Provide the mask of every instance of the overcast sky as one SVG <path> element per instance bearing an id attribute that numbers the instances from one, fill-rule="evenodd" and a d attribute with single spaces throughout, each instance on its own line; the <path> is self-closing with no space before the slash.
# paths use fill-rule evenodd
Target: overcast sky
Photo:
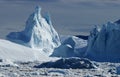
<path id="1" fill-rule="evenodd" d="M 115 21 L 119 19 L 120 19 L 120 0 L 0 0 L 0 38 L 6 37 L 5 36 L 5 35 L 12 31 L 19 31 L 23 29 L 25 25 L 25 23 L 30 14 L 33 12 L 35 7 L 39 5 L 40 6 L 42 7 L 42 14 L 43 16 L 45 12 L 50 12 L 53 24 L 53 25 L 60 35 L 61 34 L 68 34 L 73 35 L 84 34 L 88 34 L 94 25 L 99 25 L 107 23 L 109 21 Z"/>

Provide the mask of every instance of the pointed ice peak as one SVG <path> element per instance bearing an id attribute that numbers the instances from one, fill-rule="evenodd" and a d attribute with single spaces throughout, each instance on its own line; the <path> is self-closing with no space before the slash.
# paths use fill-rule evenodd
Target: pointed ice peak
<path id="1" fill-rule="evenodd" d="M 40 6 L 36 6 L 34 14 L 34 16 L 38 18 L 39 19 L 41 19 L 42 18 L 41 13 L 41 7 Z"/>
<path id="2" fill-rule="evenodd" d="M 36 13 L 40 14 L 41 12 L 41 7 L 40 6 L 36 6 L 35 10 L 35 14 Z"/>

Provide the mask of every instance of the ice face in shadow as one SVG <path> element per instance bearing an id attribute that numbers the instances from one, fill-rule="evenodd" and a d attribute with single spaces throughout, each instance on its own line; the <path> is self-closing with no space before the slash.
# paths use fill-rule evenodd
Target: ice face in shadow
<path id="1" fill-rule="evenodd" d="M 100 61 L 105 61 L 116 62 L 120 62 L 120 54 L 119 56 L 120 52 L 120 23 L 119 25 L 118 21 L 116 22 L 109 22 L 105 25 L 101 26 L 103 27 L 101 28 L 100 29 L 96 27 L 91 31 L 88 42 L 88 46 L 86 54 L 87 57 L 93 60 Z"/>
<path id="2" fill-rule="evenodd" d="M 26 45 L 27 46 L 31 47 L 32 48 L 43 49 L 43 51 L 48 52 L 52 50 L 56 47 L 60 45 L 60 42 L 58 34 L 54 28 L 53 28 L 50 17 L 48 14 L 44 17 L 41 16 L 41 9 L 40 7 L 36 7 L 36 8 L 33 14 L 31 14 L 26 22 L 26 26 L 24 30 L 20 32 L 11 32 L 11 33 L 7 35 L 7 38 L 12 41 L 14 41 L 18 43 L 18 42 Z"/>

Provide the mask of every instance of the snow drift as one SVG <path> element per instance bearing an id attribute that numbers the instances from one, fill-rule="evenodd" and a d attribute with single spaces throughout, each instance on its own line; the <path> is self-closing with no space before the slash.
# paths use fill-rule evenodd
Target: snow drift
<path id="1" fill-rule="evenodd" d="M 109 22 L 106 24 L 102 26 L 102 28 L 95 27 L 91 32 L 88 40 L 88 46 L 87 51 L 85 55 L 89 58 L 93 60 L 100 61 L 105 61 L 116 62 L 120 62 L 120 25 L 119 21 L 115 21 L 117 22 Z"/>
<path id="2" fill-rule="evenodd" d="M 60 44 L 60 42 L 58 34 L 53 27 L 51 21 L 49 14 L 48 14 L 44 17 L 41 16 L 41 9 L 40 7 L 36 7 L 35 12 L 32 14 L 31 14 L 26 23 L 26 26 L 24 30 L 20 32 L 11 32 L 11 33 L 7 35 L 7 38 L 12 41 L 22 44 L 23 44 L 32 48 L 39 49 L 40 49 L 45 52 L 52 52 L 54 48 L 59 46 Z"/>

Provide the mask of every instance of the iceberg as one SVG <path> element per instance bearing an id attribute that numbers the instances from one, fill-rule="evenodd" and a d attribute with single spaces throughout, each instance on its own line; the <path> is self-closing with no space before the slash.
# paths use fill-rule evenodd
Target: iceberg
<path id="1" fill-rule="evenodd" d="M 7 35 L 7 39 L 13 41 L 24 45 L 35 49 L 39 49 L 45 52 L 51 53 L 53 50 L 53 49 L 57 47 L 61 44 L 60 41 L 58 34 L 54 28 L 53 28 L 50 16 L 48 13 L 46 16 L 42 17 L 41 12 L 41 8 L 38 6 L 37 6 L 34 12 L 32 13 L 34 14 L 31 14 L 26 22 L 26 25 L 24 30 L 20 32 L 12 32 Z"/>
<path id="2" fill-rule="evenodd" d="M 80 57 L 82 57 L 85 51 L 86 51 L 87 41 L 88 40 L 84 40 L 74 36 L 69 36 L 68 38 L 67 36 L 65 40 L 64 38 L 66 37 L 63 38 L 64 40 L 59 47 L 55 48 L 54 51 L 51 56 L 58 57 L 65 57 L 63 58 L 70 57 L 77 57 L 75 56 Z"/>
<path id="3" fill-rule="evenodd" d="M 102 28 L 98 28 L 97 25 L 90 33 L 90 35 L 88 41 L 88 46 L 87 50 L 85 54 L 85 56 L 92 60 L 99 61 L 103 61 L 116 62 L 120 62 L 120 54 L 119 56 L 120 52 L 120 23 L 119 23 L 120 21 L 115 21 L 117 22 L 109 22 L 101 27 Z"/>

